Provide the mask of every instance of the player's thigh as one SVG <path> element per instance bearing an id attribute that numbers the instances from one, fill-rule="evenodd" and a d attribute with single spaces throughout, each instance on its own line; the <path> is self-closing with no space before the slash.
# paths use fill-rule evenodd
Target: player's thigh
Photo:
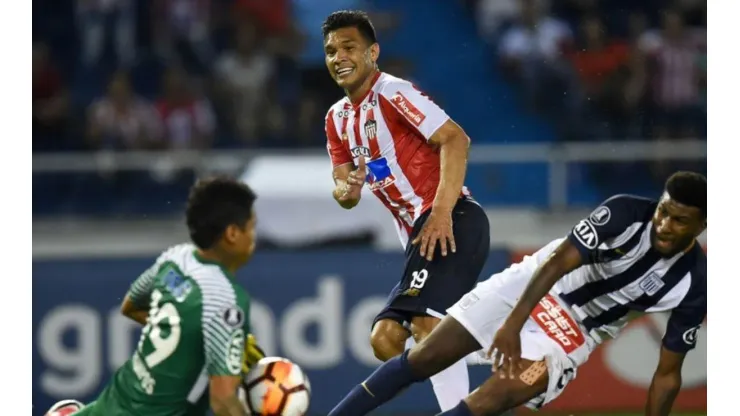
<path id="1" fill-rule="evenodd" d="M 418 342 L 409 352 L 408 361 L 419 377 L 429 377 L 445 369 L 465 357 L 469 354 L 480 349 L 480 345 L 477 341 L 465 328 L 452 318 L 448 316 L 438 322 L 431 331 L 422 338 Z"/>
<path id="2" fill-rule="evenodd" d="M 512 303 L 507 298 L 501 294 L 500 287 L 490 279 L 478 285 L 447 310 L 447 316 L 452 318 L 462 326 L 478 343 L 486 351 L 490 346 L 496 333 L 503 324 L 513 309 Z"/>
<path id="3" fill-rule="evenodd" d="M 513 378 L 503 372 L 495 373 L 464 400 L 474 416 L 496 415 L 529 402 L 547 391 L 549 380 L 547 366 L 544 361 L 521 360 L 521 367 L 515 371 Z"/>

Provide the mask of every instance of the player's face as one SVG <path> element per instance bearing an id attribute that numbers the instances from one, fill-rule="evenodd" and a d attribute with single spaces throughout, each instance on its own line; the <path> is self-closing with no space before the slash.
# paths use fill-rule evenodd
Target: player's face
<path id="1" fill-rule="evenodd" d="M 254 213 L 243 227 L 236 225 L 229 226 L 226 232 L 230 250 L 236 261 L 240 265 L 244 264 L 249 261 L 255 249 L 256 243 L 256 217 Z"/>
<path id="2" fill-rule="evenodd" d="M 672 200 L 666 192 L 661 199 L 652 219 L 653 232 L 651 235 L 651 244 L 656 250 L 665 256 L 672 256 L 679 252 L 688 248 L 695 238 L 699 236 L 706 228 L 706 221 L 701 212 L 698 208 L 684 205 Z"/>
<path id="3" fill-rule="evenodd" d="M 339 28 L 326 35 L 324 42 L 325 62 L 330 74 L 340 87 L 347 90 L 353 90 L 359 87 L 370 74 L 374 68 L 379 52 L 377 43 L 371 44 L 363 37 L 356 27 Z"/>

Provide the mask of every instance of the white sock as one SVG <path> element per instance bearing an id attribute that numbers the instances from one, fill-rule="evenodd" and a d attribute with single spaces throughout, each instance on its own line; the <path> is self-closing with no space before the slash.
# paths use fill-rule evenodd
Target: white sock
<path id="1" fill-rule="evenodd" d="M 442 412 L 449 410 L 458 405 L 461 400 L 468 396 L 469 392 L 469 378 L 466 359 L 463 359 L 435 375 L 430 378 L 436 398 Z M 409 349 L 415 344 L 413 337 L 409 337 L 406 342 L 406 348 Z"/>
<path id="2" fill-rule="evenodd" d="M 463 359 L 430 378 L 440 408 L 443 412 L 451 409 L 458 405 L 460 401 L 469 395 L 469 378 L 467 365 L 464 359 Z"/>

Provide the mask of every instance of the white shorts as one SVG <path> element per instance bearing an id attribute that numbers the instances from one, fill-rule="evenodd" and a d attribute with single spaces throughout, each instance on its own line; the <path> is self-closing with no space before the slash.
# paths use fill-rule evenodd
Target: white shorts
<path id="1" fill-rule="evenodd" d="M 584 328 L 574 320 L 572 312 L 554 293 L 549 293 L 535 309 L 521 331 L 521 346 L 522 358 L 534 361 L 546 360 L 549 378 L 547 391 L 526 404 L 528 408 L 537 409 L 558 397 L 570 381 L 575 378 L 577 367 L 584 363 L 598 343 L 589 336 Z M 482 346 L 481 352 L 486 352 L 490 347 L 496 333 L 505 321 L 537 268 L 539 262 L 545 253 L 538 252 L 532 257 L 527 257 L 522 261 L 480 283 L 454 305 L 447 310 L 448 314 L 460 323 Z"/>

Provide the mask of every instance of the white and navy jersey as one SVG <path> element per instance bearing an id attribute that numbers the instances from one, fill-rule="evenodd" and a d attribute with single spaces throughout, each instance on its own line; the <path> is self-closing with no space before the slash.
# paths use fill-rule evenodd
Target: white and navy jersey
<path id="1" fill-rule="evenodd" d="M 578 223 L 567 237 L 583 255 L 583 265 L 565 276 L 555 284 L 554 290 L 571 308 L 592 336 L 600 341 L 604 335 L 613 338 L 636 313 L 671 312 L 663 342 L 667 349 L 677 352 L 687 352 L 695 346 L 698 329 L 706 317 L 707 304 L 706 287 L 706 256 L 699 244 L 695 243 L 691 248 L 670 258 L 663 258 L 651 245 L 651 219 L 657 206 L 657 201 L 626 195 L 617 195 L 607 200 L 587 217 Z"/>

